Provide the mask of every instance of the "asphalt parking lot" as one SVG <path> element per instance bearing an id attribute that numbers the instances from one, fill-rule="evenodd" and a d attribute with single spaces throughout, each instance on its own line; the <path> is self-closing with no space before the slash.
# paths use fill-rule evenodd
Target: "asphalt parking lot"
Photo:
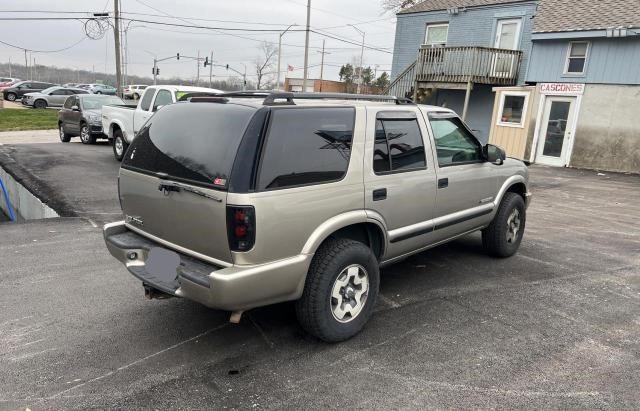
<path id="1" fill-rule="evenodd" d="M 519 253 L 511 259 L 497 260 L 484 256 L 477 233 L 421 254 L 382 271 L 380 300 L 374 316 L 362 333 L 344 344 L 326 345 L 305 336 L 297 325 L 291 303 L 248 311 L 239 325 L 228 324 L 228 315 L 182 299 L 144 301 L 141 285 L 107 253 L 97 224 L 119 218 L 115 181 L 118 166 L 107 145 L 46 143 L 0 146 L 0 165 L 21 171 L 23 179 L 56 204 L 68 218 L 0 225 L 0 409 L 166 408 L 337 408 L 360 409 L 381 408 L 640 408 L 640 184 L 640 177 L 564 169 L 531 167 L 534 200 L 528 212 L 527 230 Z"/>

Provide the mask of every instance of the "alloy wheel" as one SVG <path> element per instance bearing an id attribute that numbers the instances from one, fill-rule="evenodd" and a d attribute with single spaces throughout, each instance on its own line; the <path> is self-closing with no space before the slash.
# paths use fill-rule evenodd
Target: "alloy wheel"
<path id="1" fill-rule="evenodd" d="M 507 220 L 507 226 L 506 239 L 507 243 L 512 243 L 516 242 L 519 234 L 521 224 L 520 213 L 516 207 L 509 216 Z"/>
<path id="2" fill-rule="evenodd" d="M 84 125 L 81 129 L 81 138 L 82 142 L 86 144 L 89 143 L 90 139 L 90 135 L 89 131 L 88 126 Z"/>
<path id="3" fill-rule="evenodd" d="M 122 139 L 120 137 L 116 137 L 118 138 L 115 138 L 114 145 L 116 152 L 116 153 L 119 157 L 123 155 L 124 147 Z"/>
<path id="4" fill-rule="evenodd" d="M 362 311 L 366 303 L 369 289 L 369 279 L 368 274 L 364 267 L 356 264 L 357 265 L 351 265 L 342 270 L 336 279 L 332 288 L 332 292 L 330 298 L 330 304 L 332 313 L 335 319 L 343 324 L 351 321 L 357 317 Z"/>

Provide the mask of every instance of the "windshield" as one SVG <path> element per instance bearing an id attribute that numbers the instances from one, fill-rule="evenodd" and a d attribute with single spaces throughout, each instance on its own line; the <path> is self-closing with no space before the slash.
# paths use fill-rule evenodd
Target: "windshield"
<path id="1" fill-rule="evenodd" d="M 88 96 L 81 99 L 82 103 L 83 109 L 88 110 L 101 109 L 103 105 L 113 105 L 124 104 L 124 101 L 118 97 L 114 96 Z"/>

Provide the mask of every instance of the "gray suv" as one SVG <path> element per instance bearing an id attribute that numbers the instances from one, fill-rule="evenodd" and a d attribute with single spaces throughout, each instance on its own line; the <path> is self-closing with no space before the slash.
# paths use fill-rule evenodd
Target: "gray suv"
<path id="1" fill-rule="evenodd" d="M 295 299 L 297 316 L 304 330 L 328 342 L 346 340 L 360 331 L 371 315 L 378 295 L 380 268 L 432 247 L 481 229 L 484 248 L 495 257 L 509 257 L 517 251 L 523 236 L 529 199 L 527 166 L 517 160 L 505 158 L 504 151 L 492 145 L 482 146 L 454 112 L 440 107 L 416 105 L 407 100 L 381 96 L 274 93 L 239 93 L 201 97 L 163 107 L 144 125 L 124 156 L 119 176 L 119 196 L 125 220 L 104 226 L 106 248 L 142 282 L 147 298 L 173 296 L 191 299 L 210 307 L 232 311 L 231 321 L 239 321 L 243 310 Z"/>

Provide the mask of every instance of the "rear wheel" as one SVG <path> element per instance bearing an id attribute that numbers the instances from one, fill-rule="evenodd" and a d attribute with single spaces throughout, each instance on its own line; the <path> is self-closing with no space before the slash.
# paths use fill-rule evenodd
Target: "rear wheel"
<path id="1" fill-rule="evenodd" d="M 88 124 L 84 123 L 81 124 L 80 134 L 80 138 L 82 143 L 85 144 L 94 144 L 96 141 L 96 136 L 92 135 L 89 128 Z"/>
<path id="2" fill-rule="evenodd" d="M 135 100 L 138 100 L 140 97 L 138 93 L 134 93 L 133 95 L 133 99 Z"/>
<path id="3" fill-rule="evenodd" d="M 102 94 L 102 92 L 100 91 L 96 91 L 95 94 Z"/>
<path id="4" fill-rule="evenodd" d="M 34 103 L 34 107 L 38 109 L 43 109 L 47 107 L 47 102 L 44 100 L 36 100 Z"/>
<path id="5" fill-rule="evenodd" d="M 508 191 L 504 196 L 494 219 L 486 229 L 482 231 L 482 240 L 485 250 L 491 255 L 504 258 L 512 256 L 517 252 L 523 237 L 526 220 L 526 212 L 524 200 L 520 195 Z"/>
<path id="6" fill-rule="evenodd" d="M 64 131 L 64 128 L 62 124 L 59 124 L 59 135 L 61 142 L 66 143 L 70 142 L 71 138 L 71 136 Z"/>
<path id="7" fill-rule="evenodd" d="M 17 99 L 17 95 L 14 93 L 7 93 L 6 98 L 9 101 L 15 101 Z"/>
<path id="8" fill-rule="evenodd" d="M 114 131 L 113 147 L 114 155 L 117 161 L 122 161 L 128 147 L 128 145 L 124 139 L 122 132 L 120 129 Z"/>
<path id="9" fill-rule="evenodd" d="M 301 326 L 309 333 L 327 342 L 336 342 L 348 339 L 360 332 L 372 314 L 379 288 L 379 270 L 378 263 L 370 248 L 359 242 L 347 239 L 328 239 L 315 254 L 308 273 L 302 297 L 296 304 L 296 313 Z"/>

